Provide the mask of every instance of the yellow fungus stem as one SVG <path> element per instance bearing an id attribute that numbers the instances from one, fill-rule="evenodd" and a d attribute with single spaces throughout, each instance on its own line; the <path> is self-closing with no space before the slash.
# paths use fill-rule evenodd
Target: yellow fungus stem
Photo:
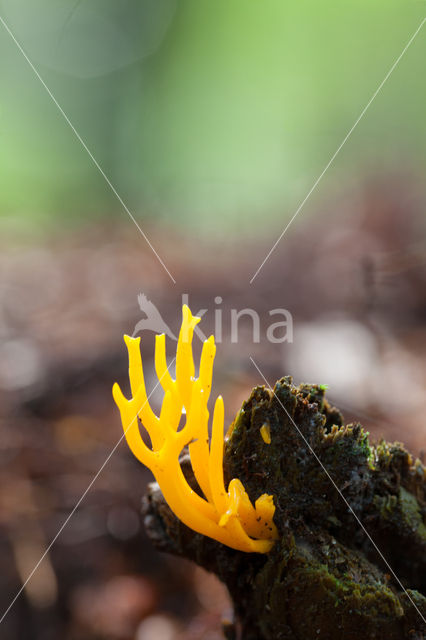
<path id="1" fill-rule="evenodd" d="M 225 489 L 223 475 L 223 449 L 224 445 L 223 438 L 224 410 L 223 398 L 219 396 L 216 401 L 213 416 L 212 433 L 210 449 L 209 466 L 208 470 L 213 502 L 218 512 L 222 513 L 226 510 L 227 500 L 227 493 Z"/>
<path id="2" fill-rule="evenodd" d="M 260 431 L 262 438 L 265 443 L 269 445 L 271 442 L 270 427 L 268 424 L 264 424 L 260 429 Z"/>
<path id="3" fill-rule="evenodd" d="M 166 351 L 165 334 L 156 335 L 155 354 L 155 367 L 157 376 L 162 387 L 165 392 L 168 390 L 173 391 L 174 386 L 174 382 L 168 370 L 166 356 Z"/>

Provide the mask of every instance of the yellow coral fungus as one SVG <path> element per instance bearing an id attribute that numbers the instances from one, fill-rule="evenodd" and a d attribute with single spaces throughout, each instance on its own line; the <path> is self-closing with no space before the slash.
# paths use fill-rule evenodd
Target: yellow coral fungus
<path id="1" fill-rule="evenodd" d="M 262 438 L 266 444 L 270 444 L 271 442 L 270 428 L 269 424 L 264 423 L 260 429 L 260 431 Z"/>
<path id="2" fill-rule="evenodd" d="M 185 304 L 182 310 L 182 323 L 176 351 L 176 381 L 171 376 L 167 367 L 164 334 L 156 336 L 155 369 L 164 393 L 160 416 L 155 415 L 148 402 L 144 380 L 139 338 L 124 336 L 129 356 L 129 374 L 132 398 L 127 401 L 117 383 L 113 386 L 113 397 L 120 411 L 126 440 L 134 455 L 152 471 L 169 506 L 180 520 L 195 531 L 240 551 L 267 553 L 273 545 L 278 533 L 272 520 L 275 510 L 272 495 L 263 494 L 252 505 L 242 483 L 234 478 L 225 490 L 223 472 L 223 449 L 224 405 L 221 395 L 216 400 L 213 414 L 211 440 L 208 429 L 209 413 L 207 405 L 211 390 L 213 365 L 216 348 L 213 335 L 203 343 L 198 379 L 196 378 L 192 350 L 193 331 L 200 318 L 194 316 Z M 203 495 L 199 495 L 188 484 L 180 466 L 179 454 L 188 445 L 193 472 Z M 143 442 L 139 429 L 138 416 L 150 436 L 152 449 Z M 185 425 L 179 429 L 181 416 L 185 415 Z"/>

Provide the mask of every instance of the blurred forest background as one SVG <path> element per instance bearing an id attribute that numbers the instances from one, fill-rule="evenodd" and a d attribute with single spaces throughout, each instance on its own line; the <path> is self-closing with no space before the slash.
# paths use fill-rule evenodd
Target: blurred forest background
<path id="1" fill-rule="evenodd" d="M 121 443 L 108 460 L 123 431 L 110 392 L 115 379 L 126 389 L 126 354 L 122 339 L 143 316 L 136 297 L 141 291 L 151 299 L 174 332 L 178 331 L 183 292 L 194 312 L 206 308 L 201 328 L 207 334 L 215 329 L 215 309 L 222 312 L 223 338 L 216 357 L 215 391 L 223 394 L 229 423 L 253 386 L 262 382 L 248 357 L 252 355 L 270 382 L 288 373 L 300 380 L 329 384 L 329 398 L 343 410 L 347 421 L 359 421 L 376 437 L 402 441 L 420 458 L 425 448 L 426 380 L 426 88 L 425 84 L 426 26 L 418 33 L 257 277 L 251 278 L 425 17 L 425 1 L 360 0 L 341 4 L 308 0 L 126 0 L 0 0 L 0 199 L 0 619 L 0 638 L 27 640 L 218 640 L 222 614 L 230 615 L 227 595 L 213 578 L 182 561 L 157 554 L 144 534 L 139 501 L 151 476 Z M 293 343 L 271 344 L 266 337 L 270 309 L 287 308 L 293 316 Z M 261 342 L 254 342 L 250 317 L 242 320 L 237 344 L 230 341 L 230 309 L 255 309 L 261 320 Z M 156 382 L 152 366 L 153 332 L 143 332 L 144 361 L 151 389 Z M 6 29 L 10 29 L 66 115 L 68 123 Z M 166 272 L 116 196 L 120 196 L 168 268 Z M 66 520 L 66 525 L 9 611 L 8 607 Z"/>

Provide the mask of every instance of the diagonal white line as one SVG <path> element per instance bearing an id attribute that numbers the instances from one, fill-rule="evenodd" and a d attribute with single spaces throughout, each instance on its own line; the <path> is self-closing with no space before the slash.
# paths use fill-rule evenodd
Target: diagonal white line
<path id="1" fill-rule="evenodd" d="M 90 490 L 105 467 L 113 455 L 125 436 L 128 430 L 137 418 L 139 413 L 148 402 L 150 398 L 160 384 L 162 379 L 174 362 L 176 358 L 173 358 L 166 370 L 158 381 L 132 421 L 129 425 L 113 448 L 100 468 L 84 492 L 67 517 L 39 560 L 36 564 L 0 619 L 0 625 L 9 612 L 44 559 L 61 534 L 64 529 Z"/>
<path id="2" fill-rule="evenodd" d="M 21 53 L 36 76 L 63 117 L 80 143 L 83 147 L 121 205 L 137 228 L 140 233 L 174 284 L 176 284 L 176 281 L 168 269 L 156 250 L 123 200 L 98 162 L 86 144 L 46 83 L 9 27 L 2 16 L 0 16 L 0 22 L 18 48 Z"/>
<path id="3" fill-rule="evenodd" d="M 426 619 L 423 615 L 390 565 L 378 547 L 354 510 L 318 456 L 281 401 L 278 397 L 252 357 L 249 356 L 250 360 L 285 412 L 305 444 L 309 449 L 311 453 L 319 464 L 355 519 L 381 558 L 412 604 L 424 622 L 426 623 Z"/>
<path id="4" fill-rule="evenodd" d="M 400 54 L 392 65 L 382 81 L 377 88 L 346 135 L 313 185 L 303 200 L 300 204 L 288 223 L 250 280 L 251 285 L 255 279 L 295 219 L 335 159 L 351 135 L 382 88 L 420 31 L 426 21 L 425 17 L 409 40 Z"/>

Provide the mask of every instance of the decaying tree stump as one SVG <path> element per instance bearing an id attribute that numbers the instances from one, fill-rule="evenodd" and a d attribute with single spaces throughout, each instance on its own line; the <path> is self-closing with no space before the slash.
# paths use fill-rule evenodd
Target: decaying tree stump
<path id="1" fill-rule="evenodd" d="M 152 484 L 144 500 L 145 522 L 149 535 L 158 548 L 190 559 L 215 574 L 226 584 L 234 603 L 235 623 L 223 629 L 227 637 L 248 640 L 357 640 L 362 637 L 383 640 L 418 640 L 426 638 L 426 552 L 426 469 L 400 445 L 382 441 L 372 446 L 360 424 L 344 425 L 340 412 L 326 401 L 323 387 L 316 385 L 293 386 L 291 378 L 284 378 L 277 382 L 273 393 L 262 387 L 255 388 L 234 420 L 225 448 L 224 465 L 227 483 L 235 477 L 242 481 L 253 503 L 262 493 L 273 494 L 276 507 L 275 520 L 280 536 L 269 555 L 253 554 L 236 551 L 194 532 L 177 520 L 164 501 L 158 485 Z M 269 445 L 259 432 L 262 425 L 268 425 L 271 438 Z M 182 463 L 188 480 L 195 487 L 190 464 Z"/>

